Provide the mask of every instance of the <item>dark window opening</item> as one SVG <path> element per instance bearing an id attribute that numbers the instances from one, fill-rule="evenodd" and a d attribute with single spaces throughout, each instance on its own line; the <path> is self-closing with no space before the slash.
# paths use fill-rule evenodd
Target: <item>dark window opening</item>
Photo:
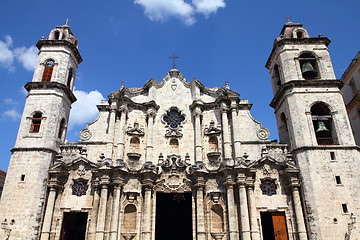
<path id="1" fill-rule="evenodd" d="M 336 182 L 338 184 L 342 184 L 340 176 L 335 176 Z"/>
<path id="2" fill-rule="evenodd" d="M 71 83 L 73 74 L 73 68 L 70 68 L 69 71 L 67 82 L 67 86 L 70 87 L 71 87 Z"/>
<path id="3" fill-rule="evenodd" d="M 63 136 L 65 131 L 65 127 L 66 123 L 65 124 L 65 119 L 62 119 L 60 123 L 59 132 L 58 134 L 58 138 L 62 139 Z"/>
<path id="4" fill-rule="evenodd" d="M 40 113 L 36 113 L 33 115 L 31 127 L 30 129 L 30 133 L 38 133 L 40 131 L 40 127 L 42 119 L 42 114 Z"/>
<path id="5" fill-rule="evenodd" d="M 351 88 L 353 95 L 355 95 L 358 91 L 356 85 L 356 84 L 353 78 L 352 78 L 349 83 L 349 85 Z"/>
<path id="6" fill-rule="evenodd" d="M 302 74 L 302 77 L 305 79 L 314 79 L 319 77 L 319 70 L 316 59 L 311 53 L 303 53 L 299 58 L 300 65 Z"/>
<path id="7" fill-rule="evenodd" d="M 140 148 L 140 142 L 139 138 L 135 137 L 132 137 L 130 140 L 130 146 L 131 152 L 136 153 L 134 152 L 139 152 Z"/>
<path id="8" fill-rule="evenodd" d="M 59 31 L 55 31 L 54 36 L 54 40 L 59 40 L 60 36 L 60 32 Z"/>
<path id="9" fill-rule="evenodd" d="M 332 160 L 336 160 L 335 153 L 336 152 L 330 152 L 331 161 Z"/>
<path id="10" fill-rule="evenodd" d="M 348 213 L 348 209 L 347 204 L 342 204 L 342 207 L 343 213 Z"/>
<path id="11" fill-rule="evenodd" d="M 20 179 L 21 181 L 25 181 L 25 176 L 26 175 L 22 174 Z"/>
<path id="12" fill-rule="evenodd" d="M 157 193 L 156 198 L 156 214 L 155 237 L 156 240 L 193 240 L 192 231 L 192 197 L 191 193 Z"/>
<path id="13" fill-rule="evenodd" d="M 280 76 L 279 67 L 280 66 L 276 65 L 274 67 L 274 76 L 273 74 L 274 81 L 279 87 L 281 84 Z"/>
<path id="14" fill-rule="evenodd" d="M 304 33 L 302 31 L 298 31 L 297 30 L 296 35 L 298 39 L 302 39 L 304 37 Z"/>
<path id="15" fill-rule="evenodd" d="M 62 226 L 60 239 L 63 240 L 85 240 L 85 237 L 87 222 L 88 213 L 82 212 L 65 212 L 64 214 Z"/>
<path id="16" fill-rule="evenodd" d="M 320 145 L 337 145 L 338 143 L 338 139 L 334 136 L 336 136 L 334 127 L 333 126 L 333 122 L 330 110 L 324 103 L 318 103 L 311 107 L 311 114 L 317 142 Z"/>
<path id="17" fill-rule="evenodd" d="M 287 121 L 284 113 L 283 111 L 280 115 L 279 133 L 280 141 L 282 143 L 289 144 L 290 146 L 290 137 L 288 127 Z"/>

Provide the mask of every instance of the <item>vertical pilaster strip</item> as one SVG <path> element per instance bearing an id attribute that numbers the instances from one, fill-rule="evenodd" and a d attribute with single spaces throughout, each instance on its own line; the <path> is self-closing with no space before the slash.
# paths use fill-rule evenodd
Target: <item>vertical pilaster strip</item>
<path id="1" fill-rule="evenodd" d="M 97 220 L 98 214 L 100 197 L 99 190 L 99 183 L 97 179 L 94 184 L 94 193 L 92 213 L 92 220 L 90 224 L 89 231 L 89 240 L 91 240 L 95 239 L 96 233 Z"/>
<path id="2" fill-rule="evenodd" d="M 240 212 L 241 232 L 242 240 L 251 240 L 250 229 L 249 216 L 248 205 L 246 189 L 245 185 L 246 181 L 246 177 L 245 174 L 238 174 L 237 181 L 237 182 L 239 189 L 240 210 Z"/>
<path id="3" fill-rule="evenodd" d="M 118 233 L 119 215 L 120 200 L 122 184 L 123 184 L 123 179 L 121 178 L 116 178 L 114 181 L 115 186 L 114 187 L 114 197 L 113 202 L 112 213 L 110 229 L 110 240 L 117 240 Z"/>
<path id="4" fill-rule="evenodd" d="M 231 143 L 231 141 L 229 131 L 228 117 L 227 114 L 228 109 L 225 103 L 222 103 L 222 105 L 220 109 L 222 120 L 223 139 L 224 149 L 224 160 L 226 165 L 234 165 L 234 162 L 232 158 Z"/>
<path id="5" fill-rule="evenodd" d="M 114 137 L 115 129 L 116 111 L 116 107 L 117 109 L 116 103 L 112 103 L 110 107 L 109 128 L 108 126 L 108 135 L 107 150 L 107 154 L 106 158 L 111 159 L 113 158 Z"/>
<path id="6" fill-rule="evenodd" d="M 228 219 L 229 231 L 229 240 L 239 240 L 238 222 L 236 218 L 236 213 L 237 211 L 234 198 L 234 186 L 235 184 L 231 176 L 227 176 L 226 182 L 225 182 L 227 198 Z"/>
<path id="7" fill-rule="evenodd" d="M 290 181 L 291 182 L 290 185 L 292 191 L 292 195 L 294 207 L 296 218 L 297 227 L 298 235 L 298 239 L 301 240 L 306 240 L 308 239 L 307 236 L 302 207 L 301 202 L 299 191 L 299 186 L 300 186 L 298 178 L 292 177 Z"/>
<path id="8" fill-rule="evenodd" d="M 232 98 L 230 107 L 232 116 L 232 132 L 234 140 L 234 151 L 235 159 L 240 159 L 241 155 L 240 148 L 241 148 L 240 137 L 240 132 L 238 118 L 238 114 L 237 116 L 238 109 L 236 99 L 233 99 Z"/>
<path id="9" fill-rule="evenodd" d="M 146 162 L 152 162 L 153 152 L 153 129 L 154 119 L 156 115 L 155 110 L 152 108 L 151 108 L 147 111 L 148 123 L 147 136 L 146 155 Z"/>
<path id="10" fill-rule="evenodd" d="M 101 187 L 101 192 L 99 208 L 97 223 L 96 234 L 96 240 L 102 240 L 104 239 L 105 223 L 106 214 L 108 191 L 109 177 L 105 176 L 101 178 L 101 183 L 100 181 Z"/>
<path id="11" fill-rule="evenodd" d="M 40 239 L 43 240 L 49 240 L 50 234 L 51 226 L 53 215 L 54 207 L 56 196 L 56 191 L 57 181 L 50 181 L 50 186 L 48 198 L 47 205 L 44 218 L 42 230 Z"/>
<path id="12" fill-rule="evenodd" d="M 199 177 L 196 181 L 195 185 L 194 186 L 196 190 L 196 216 L 197 236 L 197 240 L 204 240 L 206 239 L 205 222 L 204 203 L 204 191 L 205 183 L 203 178 Z"/>
<path id="13" fill-rule="evenodd" d="M 251 239 L 254 240 L 260 240 L 260 236 L 257 225 L 256 210 L 256 208 L 254 198 L 254 183 L 252 183 L 247 185 L 247 194 L 248 198 L 249 212 L 251 235 Z"/>
<path id="14" fill-rule="evenodd" d="M 150 240 L 151 238 L 151 200 L 153 188 L 153 180 L 149 179 L 150 178 L 145 178 L 143 181 L 144 195 L 144 207 L 143 212 L 142 231 L 142 240 Z"/>
<path id="15" fill-rule="evenodd" d="M 117 147 L 118 145 L 117 154 L 117 159 L 120 160 L 124 160 L 124 142 L 125 138 L 126 122 L 126 117 L 128 113 L 128 109 L 126 105 L 122 105 L 119 110 L 121 112 L 120 121 L 120 128 L 118 142 Z"/>
<path id="16" fill-rule="evenodd" d="M 193 116 L 195 119 L 195 160 L 198 161 L 202 161 L 202 146 L 201 127 L 201 114 L 202 114 L 200 106 L 196 106 L 196 107 L 193 112 Z"/>

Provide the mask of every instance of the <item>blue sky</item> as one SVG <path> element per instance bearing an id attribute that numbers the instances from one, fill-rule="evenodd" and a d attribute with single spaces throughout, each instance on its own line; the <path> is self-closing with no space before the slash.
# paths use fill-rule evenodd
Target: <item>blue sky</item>
<path id="1" fill-rule="evenodd" d="M 0 91 L 0 119 L 2 135 L 0 149 L 0 169 L 7 170 L 11 149 L 14 145 L 26 96 L 23 86 L 32 79 L 34 65 L 36 61 L 37 50 L 34 46 L 42 36 L 46 37 L 55 26 L 64 24 L 66 18 L 70 19 L 69 25 L 79 41 L 79 50 L 84 60 L 79 66 L 75 82 L 76 94 L 79 100 L 73 108 L 67 139 L 72 142 L 78 140 L 78 132 L 97 116 L 95 105 L 102 98 L 106 98 L 111 92 L 120 88 L 123 81 L 126 87 L 141 87 L 152 77 L 160 81 L 171 68 L 171 61 L 168 57 L 174 53 L 180 57 L 177 61 L 177 67 L 190 82 L 195 76 L 206 86 L 224 86 L 225 81 L 229 81 L 230 88 L 236 90 L 242 98 L 246 98 L 253 104 L 252 115 L 271 131 L 271 139 L 278 139 L 273 109 L 269 106 L 272 96 L 269 72 L 264 66 L 272 48 L 273 40 L 279 35 L 287 15 L 292 16 L 291 21 L 303 23 L 311 36 L 322 34 L 332 41 L 329 48 L 337 78 L 339 78 L 359 50 L 359 17 L 360 1 L 252 1 L 230 0 L 144 0 L 90 1 L 2 1 L 0 6 L 0 77 L 2 84 Z"/>

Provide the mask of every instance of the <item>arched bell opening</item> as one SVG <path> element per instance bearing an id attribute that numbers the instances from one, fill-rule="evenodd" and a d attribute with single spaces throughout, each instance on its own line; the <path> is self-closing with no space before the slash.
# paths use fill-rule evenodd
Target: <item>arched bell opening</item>
<path id="1" fill-rule="evenodd" d="M 311 114 L 315 133 L 317 142 L 320 145 L 336 145 L 338 144 L 338 140 L 336 136 L 336 133 L 331 113 L 329 108 L 325 103 L 319 102 L 321 103 L 317 103 L 311 107 Z"/>
<path id="2" fill-rule="evenodd" d="M 315 56 L 311 53 L 304 53 L 300 55 L 299 60 L 300 65 L 301 69 L 302 77 L 305 79 L 315 79 L 320 77 L 318 64 Z"/>

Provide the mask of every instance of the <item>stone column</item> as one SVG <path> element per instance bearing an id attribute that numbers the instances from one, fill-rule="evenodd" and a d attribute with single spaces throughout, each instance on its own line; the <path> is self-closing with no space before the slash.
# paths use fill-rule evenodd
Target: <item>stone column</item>
<path id="1" fill-rule="evenodd" d="M 114 197 L 113 201 L 112 214 L 110 226 L 110 240 L 117 240 L 118 234 L 119 215 L 120 199 L 121 194 L 121 190 L 123 183 L 123 179 L 118 177 L 114 181 Z"/>
<path id="2" fill-rule="evenodd" d="M 236 213 L 237 211 L 234 198 L 234 187 L 235 183 L 230 175 L 228 175 L 225 184 L 226 187 L 228 215 L 229 235 L 229 240 L 239 240 L 238 222 L 237 220 Z"/>
<path id="3" fill-rule="evenodd" d="M 234 140 L 234 151 L 235 159 L 240 159 L 241 155 L 240 148 L 241 148 L 240 137 L 240 130 L 239 126 L 238 117 L 237 112 L 238 114 L 238 109 L 236 99 L 233 99 L 232 98 L 230 107 L 232 116 L 232 132 Z"/>
<path id="4" fill-rule="evenodd" d="M 108 186 L 110 182 L 110 178 L 107 176 L 103 176 L 101 179 L 100 183 L 101 185 L 101 194 L 99 208 L 97 221 L 96 236 L 96 240 L 102 240 L 104 239 L 105 223 L 106 217 L 106 213 L 108 193 Z"/>
<path id="5" fill-rule="evenodd" d="M 46 209 L 44 218 L 42 230 L 40 238 L 40 240 L 48 240 L 50 236 L 51 226 L 53 215 L 54 207 L 56 196 L 56 188 L 58 187 L 57 182 L 57 180 L 50 180 L 49 183 L 49 188 L 50 186 L 49 192 Z"/>
<path id="6" fill-rule="evenodd" d="M 107 149 L 107 153 L 106 158 L 112 160 L 113 156 L 114 138 L 115 129 L 116 111 L 116 107 L 117 109 L 116 103 L 112 103 L 110 107 L 109 125 L 108 130 L 108 136 Z"/>
<path id="7" fill-rule="evenodd" d="M 153 184 L 153 180 L 149 178 L 145 178 L 143 181 L 144 195 L 144 206 L 143 211 L 142 230 L 142 235 L 141 239 L 144 240 L 150 240 L 151 238 L 151 208 L 152 204 L 151 203 L 152 199 Z"/>
<path id="8" fill-rule="evenodd" d="M 296 217 L 297 231 L 299 240 L 308 240 L 306 230 L 303 213 L 301 201 L 299 191 L 299 185 L 300 187 L 299 181 L 296 177 L 292 177 L 291 176 L 290 185 L 292 191 L 292 195 L 294 206 L 295 213 Z"/>
<path id="9" fill-rule="evenodd" d="M 222 127 L 223 133 L 224 153 L 224 161 L 226 165 L 234 165 L 234 162 L 232 158 L 231 144 L 231 140 L 229 132 L 229 128 L 228 119 L 227 113 L 228 109 L 225 103 L 222 103 L 220 110 L 222 118 Z"/>
<path id="10" fill-rule="evenodd" d="M 119 110 L 121 114 L 120 119 L 120 128 L 118 140 L 117 148 L 117 159 L 120 160 L 124 160 L 124 142 L 125 138 L 126 122 L 126 117 L 128 113 L 128 109 L 126 105 L 122 105 Z"/>
<path id="11" fill-rule="evenodd" d="M 201 116 L 202 114 L 200 106 L 196 106 L 193 112 L 193 116 L 195 120 L 195 162 L 202 161 L 202 146 L 201 121 Z"/>
<path id="12" fill-rule="evenodd" d="M 246 189 L 245 182 L 246 184 L 246 178 L 245 174 L 241 173 L 237 175 L 237 182 L 239 189 L 240 210 L 240 218 L 241 232 L 242 240 L 251 240 L 250 229 L 249 216 L 248 205 Z"/>
<path id="13" fill-rule="evenodd" d="M 247 191 L 248 201 L 250 220 L 251 238 L 253 240 L 260 240 L 260 235 L 258 230 L 256 214 L 256 208 L 254 198 L 254 182 L 247 184 Z"/>
<path id="14" fill-rule="evenodd" d="M 153 108 L 149 108 L 147 112 L 148 122 L 147 136 L 146 155 L 146 162 L 152 162 L 153 154 L 153 127 L 154 121 L 156 114 L 155 110 Z"/>
<path id="15" fill-rule="evenodd" d="M 100 196 L 99 191 L 99 183 L 97 179 L 94 183 L 94 192 L 92 213 L 92 217 L 89 229 L 89 239 L 91 240 L 95 239 L 96 232 L 97 220 L 99 205 Z"/>
<path id="16" fill-rule="evenodd" d="M 205 182 L 203 178 L 204 177 L 199 177 L 196 181 L 194 186 L 196 190 L 196 224 L 197 230 L 196 234 L 197 236 L 197 240 L 204 240 L 206 239 L 205 222 L 204 202 L 204 192 Z"/>

